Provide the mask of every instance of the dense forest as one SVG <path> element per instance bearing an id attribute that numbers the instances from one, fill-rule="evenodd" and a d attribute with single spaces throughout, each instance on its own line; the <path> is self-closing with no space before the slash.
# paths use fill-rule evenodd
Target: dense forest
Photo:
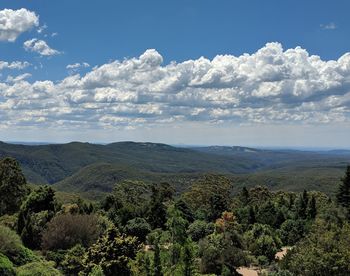
<path id="1" fill-rule="evenodd" d="M 205 174 L 193 180 L 187 189 L 180 192 L 167 182 L 152 183 L 134 179 L 117 181 L 112 192 L 108 193 L 100 200 L 90 200 L 73 194 L 60 192 L 47 185 L 37 186 L 28 184 L 19 164 L 14 158 L 5 158 L 0 161 L 0 275 L 142 275 L 146 276 L 175 275 L 239 275 L 243 268 L 255 269 L 260 275 L 280 276 L 299 275 L 350 275 L 350 165 L 345 171 L 344 177 L 339 180 L 336 197 L 317 191 L 292 192 L 288 191 L 271 191 L 266 186 L 242 187 L 237 193 L 234 181 L 223 175 Z"/>

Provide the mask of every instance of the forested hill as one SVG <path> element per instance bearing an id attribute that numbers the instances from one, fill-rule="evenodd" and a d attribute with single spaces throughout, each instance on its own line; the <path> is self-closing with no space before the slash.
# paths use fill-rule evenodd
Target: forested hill
<path id="1" fill-rule="evenodd" d="M 201 147 L 183 148 L 155 143 L 120 142 L 105 145 L 75 142 L 64 144 L 28 145 L 12 144 L 0 142 L 0 158 L 7 156 L 16 158 L 20 163 L 29 182 L 37 184 L 54 184 L 62 190 L 86 192 L 91 191 L 110 191 L 115 183 L 124 179 L 141 179 L 152 182 L 165 181 L 175 184 L 177 188 L 184 189 L 188 182 L 204 173 L 214 173 L 225 174 L 236 180 L 237 190 L 242 185 L 252 186 L 256 184 L 263 184 L 275 189 L 302 190 L 306 185 L 310 188 L 332 193 L 334 183 L 338 181 L 345 167 L 350 161 L 350 152 L 344 151 L 315 152 L 287 150 L 265 150 L 241 147 Z"/>

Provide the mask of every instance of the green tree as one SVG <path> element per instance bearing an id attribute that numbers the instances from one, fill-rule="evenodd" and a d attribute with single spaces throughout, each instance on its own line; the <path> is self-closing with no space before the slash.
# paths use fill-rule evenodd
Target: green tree
<path id="1" fill-rule="evenodd" d="M 18 162 L 14 159 L 10 158 L 5 158 L 0 161 L 0 216 L 7 214 L 12 214 L 18 211 L 25 196 L 28 191 L 25 178 L 22 172 Z"/>
<path id="2" fill-rule="evenodd" d="M 67 251 L 61 264 L 62 270 L 64 271 L 65 275 L 69 275 L 73 276 L 74 275 L 78 275 L 79 272 L 83 270 L 83 266 L 82 261 L 86 250 L 82 245 L 78 244 Z"/>
<path id="3" fill-rule="evenodd" d="M 336 194 L 338 203 L 346 209 L 348 213 L 349 218 L 350 216 L 350 165 L 348 165 L 346 169 L 346 171 L 344 177 L 343 177 L 338 189 L 337 196 Z"/>
<path id="4" fill-rule="evenodd" d="M 194 254 L 194 249 L 193 242 L 189 239 L 187 239 L 183 247 L 182 252 L 182 261 L 183 265 L 182 274 L 184 276 L 191 276 L 195 274 L 195 270 L 194 261 L 195 261 Z"/>
<path id="5" fill-rule="evenodd" d="M 147 221 L 143 218 L 138 217 L 128 221 L 124 229 L 125 229 L 125 233 L 132 236 L 136 236 L 140 242 L 145 242 L 146 238 L 146 237 L 151 231 L 151 227 Z"/>
<path id="6" fill-rule="evenodd" d="M 94 244 L 88 249 L 83 261 L 84 267 L 84 271 L 87 273 L 91 272 L 94 266 L 98 265 L 102 268 L 105 275 L 110 276 L 114 275 L 127 276 L 131 274 L 131 271 L 129 266 L 129 262 L 135 258 L 138 250 L 140 249 L 140 245 L 136 238 L 122 234 L 115 228 L 110 228 L 105 235 L 99 238 L 95 244 Z"/>
<path id="7" fill-rule="evenodd" d="M 350 275 L 350 227 L 347 223 L 340 227 L 332 223 L 328 223 L 323 220 L 316 220 L 316 221 L 311 231 L 307 237 L 299 242 L 287 254 L 282 260 L 281 264 L 282 268 L 289 270 L 294 275 L 302 275 L 309 276 L 318 275 L 322 276 L 331 275 L 337 276 L 346 275 Z"/>
<path id="8" fill-rule="evenodd" d="M 164 203 L 165 202 L 171 199 L 173 195 L 173 190 L 169 184 L 165 183 L 161 183 L 160 185 L 156 185 L 152 186 L 152 190 L 151 199 L 148 212 L 148 220 L 154 230 L 156 228 L 160 228 L 164 229 L 167 218 L 166 219 L 167 212 Z"/>
<path id="9" fill-rule="evenodd" d="M 312 196 L 310 202 L 309 200 L 308 213 L 308 218 L 313 219 L 316 217 L 317 212 L 316 201 L 315 196 Z"/>
<path id="10" fill-rule="evenodd" d="M 51 220 L 55 213 L 55 193 L 53 189 L 48 186 L 43 186 L 45 187 L 40 187 L 36 190 L 30 193 L 29 195 L 23 203 L 20 210 L 18 218 L 18 232 L 22 238 L 23 242 L 27 247 L 36 249 L 40 248 L 41 244 L 41 240 L 42 232 L 47 222 Z"/>
<path id="11" fill-rule="evenodd" d="M 155 241 L 154 248 L 153 268 L 154 276 L 163 276 L 161 260 L 160 255 L 160 244 L 159 246 L 160 241 L 160 237 L 158 236 Z"/>

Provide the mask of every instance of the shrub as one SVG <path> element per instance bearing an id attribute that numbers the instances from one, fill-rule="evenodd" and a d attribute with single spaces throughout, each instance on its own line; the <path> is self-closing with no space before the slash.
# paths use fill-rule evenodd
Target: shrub
<path id="1" fill-rule="evenodd" d="M 79 272 L 83 269 L 82 262 L 83 257 L 85 252 L 85 248 L 79 244 L 67 251 L 61 264 L 63 270 L 66 276 L 67 275 L 78 275 Z"/>
<path id="2" fill-rule="evenodd" d="M 37 262 L 32 262 L 24 265 L 17 268 L 16 271 L 17 276 L 62 276 L 61 272 L 53 267 L 54 263 L 53 262 L 41 261 L 35 261 Z"/>
<path id="3" fill-rule="evenodd" d="M 202 220 L 195 220 L 188 228 L 187 233 L 191 238 L 194 241 L 198 241 L 208 235 L 214 232 L 214 224 L 212 223 L 208 223 Z"/>
<path id="4" fill-rule="evenodd" d="M 138 218 L 140 217 L 133 219 L 128 221 L 125 227 L 125 232 L 129 235 L 135 236 L 142 242 L 146 241 L 146 237 L 151 230 L 151 226 L 149 224 L 144 218 Z"/>
<path id="5" fill-rule="evenodd" d="M 47 229 L 44 231 L 42 239 L 42 248 L 45 250 L 64 249 L 68 249 L 72 247 L 77 244 L 81 244 L 84 246 L 88 246 L 97 240 L 100 233 L 100 229 L 98 221 L 98 217 L 95 215 L 79 215 L 81 214 L 73 215 L 68 213 L 66 214 L 62 214 L 55 217 L 47 224 Z"/>
<path id="6" fill-rule="evenodd" d="M 15 275 L 15 271 L 12 263 L 6 256 L 0 253 L 0 275 L 7 276 L 13 276 Z"/>
<path id="7" fill-rule="evenodd" d="M 129 264 L 131 260 L 135 258 L 137 252 L 140 248 L 138 241 L 135 237 L 126 236 L 119 233 L 117 229 L 111 227 L 104 236 L 100 237 L 96 243 L 90 247 L 85 255 L 84 262 L 84 271 L 87 273 L 91 272 L 93 268 L 97 265 L 101 266 L 105 275 L 130 275 L 130 269 Z"/>
<path id="8" fill-rule="evenodd" d="M 22 245 L 20 238 L 14 231 L 9 228 L 5 226 L 0 225 L 0 252 L 1 252 L 6 255 L 11 255 L 16 252 L 20 250 L 20 248 Z"/>

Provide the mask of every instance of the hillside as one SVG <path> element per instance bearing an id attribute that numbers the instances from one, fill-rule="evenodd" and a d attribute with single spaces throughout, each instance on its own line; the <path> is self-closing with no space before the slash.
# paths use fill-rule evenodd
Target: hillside
<path id="1" fill-rule="evenodd" d="M 170 182 L 179 191 L 185 190 L 191 182 L 202 174 L 209 172 L 228 175 L 234 182 L 234 192 L 243 186 L 266 185 L 272 189 L 282 189 L 299 191 L 305 189 L 316 189 L 332 195 L 346 165 L 350 162 L 350 151 L 333 151 L 321 152 L 286 150 L 268 150 L 240 147 L 222 147 L 218 146 L 206 147 L 179 148 L 163 144 L 150 143 L 121 142 L 104 145 L 75 142 L 64 144 L 40 145 L 28 145 L 12 144 L 0 142 L 0 158 L 7 156 L 15 157 L 20 163 L 29 182 L 37 184 L 53 184 L 60 190 L 88 194 L 90 198 L 95 193 L 110 192 L 116 182 L 126 179 L 141 179 L 149 183 L 165 181 Z"/>

